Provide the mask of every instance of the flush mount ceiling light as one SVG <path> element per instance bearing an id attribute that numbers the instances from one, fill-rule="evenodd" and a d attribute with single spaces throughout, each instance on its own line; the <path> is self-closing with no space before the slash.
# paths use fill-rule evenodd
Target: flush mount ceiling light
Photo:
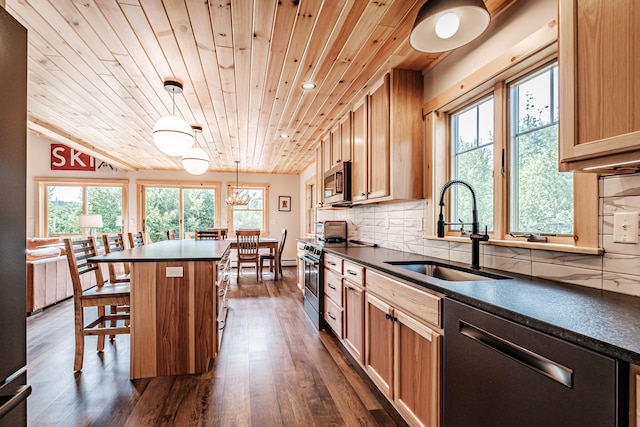
<path id="1" fill-rule="evenodd" d="M 197 125 L 192 125 L 191 127 L 194 133 L 194 139 L 196 143 L 194 147 L 187 149 L 182 158 L 182 165 L 187 172 L 193 175 L 200 175 L 204 173 L 208 170 L 210 162 L 207 153 L 202 149 L 197 146 L 197 134 L 202 133 L 202 127 Z"/>
<path id="2" fill-rule="evenodd" d="M 314 83 L 308 82 L 302 84 L 302 88 L 305 90 L 310 90 L 315 89 L 316 85 Z"/>
<path id="3" fill-rule="evenodd" d="M 428 53 L 436 53 L 451 50 L 467 44 L 482 34 L 488 27 L 490 20 L 490 16 L 482 0 L 428 0 L 421 8 L 418 14 L 409 38 L 410 45 L 417 51 Z"/>
<path id="4" fill-rule="evenodd" d="M 248 204 L 250 200 L 249 195 L 244 191 L 240 189 L 238 182 L 238 173 L 239 161 L 235 161 L 236 165 L 236 185 L 234 190 L 233 188 L 232 194 L 226 198 L 226 203 L 231 206 L 244 206 Z"/>
<path id="5" fill-rule="evenodd" d="M 157 121 L 153 129 L 153 140 L 159 150 L 167 155 L 176 157 L 182 156 L 185 151 L 192 147 L 194 140 L 193 132 L 188 122 L 181 118 L 175 115 L 175 93 L 182 93 L 183 89 L 182 84 L 176 81 L 166 80 L 163 87 L 172 94 L 173 111 L 171 116 L 167 116 L 162 118 Z"/>

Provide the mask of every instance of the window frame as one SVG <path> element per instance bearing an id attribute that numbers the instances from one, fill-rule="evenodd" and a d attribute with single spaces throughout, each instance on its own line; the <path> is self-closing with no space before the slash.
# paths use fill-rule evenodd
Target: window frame
<path id="1" fill-rule="evenodd" d="M 87 214 L 87 187 L 120 187 L 122 191 L 122 225 L 123 233 L 128 232 L 129 205 L 128 187 L 129 189 L 129 180 L 125 179 L 104 179 L 96 178 L 92 179 L 80 178 L 66 178 L 34 177 L 35 196 L 34 217 L 34 236 L 43 237 L 50 237 L 48 226 L 48 202 L 47 198 L 48 192 L 46 191 L 49 186 L 70 186 L 82 187 L 82 213 Z M 66 236 L 86 236 L 86 230 L 82 230 L 79 234 L 63 234 Z M 64 236 L 58 234 L 50 236 Z"/>
<path id="2" fill-rule="evenodd" d="M 137 200 L 137 223 L 141 224 L 140 229 L 147 234 L 145 219 L 146 215 L 146 188 L 176 188 L 180 190 L 179 195 L 179 208 L 180 216 L 179 235 L 184 240 L 192 236 L 186 236 L 184 230 L 184 220 L 183 216 L 184 210 L 184 204 L 183 189 L 213 189 L 215 193 L 214 202 L 214 228 L 220 228 L 221 220 L 221 183 L 217 181 L 198 182 L 184 181 L 146 180 L 140 180 L 136 182 Z"/>
<path id="3" fill-rule="evenodd" d="M 263 212 L 262 220 L 263 224 L 261 228 L 261 235 L 269 235 L 269 190 L 270 184 L 262 183 L 258 183 L 238 182 L 240 183 L 227 184 L 227 197 L 231 195 L 234 189 L 238 187 L 243 190 L 260 190 L 264 191 L 262 214 Z M 230 234 L 232 233 L 235 237 L 234 214 L 234 207 L 227 205 L 227 221 Z"/>
<path id="4" fill-rule="evenodd" d="M 513 238 L 507 234 L 508 226 L 508 170 L 509 152 L 505 152 L 505 169 L 503 173 L 501 158 L 509 137 L 508 119 L 509 97 L 507 84 L 538 68 L 558 59 L 557 35 L 552 28 L 544 27 L 473 73 L 424 104 L 425 133 L 427 176 L 427 196 L 434 202 L 428 205 L 427 218 L 430 220 L 424 234 L 425 238 L 435 238 L 436 224 L 440 207 L 438 203 L 441 189 L 451 175 L 449 113 L 460 109 L 490 92 L 494 92 L 494 154 L 494 188 L 494 228 L 488 243 L 492 245 L 508 246 L 590 254 L 602 254 L 603 250 L 599 247 L 598 224 L 598 175 L 594 173 L 574 173 L 574 206 L 573 235 L 566 237 L 549 237 L 547 243 L 529 242 L 520 238 Z M 460 233 L 447 229 L 445 240 L 468 242 L 468 237 L 461 237 Z M 450 205 L 449 200 L 445 200 L 445 210 Z M 447 167 L 433 167 L 443 164 Z"/>

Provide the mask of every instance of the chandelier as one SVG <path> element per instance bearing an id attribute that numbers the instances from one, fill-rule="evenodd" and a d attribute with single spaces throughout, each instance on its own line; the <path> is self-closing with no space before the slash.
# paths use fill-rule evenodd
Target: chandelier
<path id="1" fill-rule="evenodd" d="M 250 200 L 249 195 L 244 191 L 240 189 L 238 182 L 238 173 L 239 161 L 235 161 L 236 165 L 236 184 L 235 189 L 231 192 L 233 193 L 226 198 L 226 203 L 231 206 L 244 206 L 248 204 Z"/>
<path id="2" fill-rule="evenodd" d="M 176 157 L 181 156 L 193 145 L 194 137 L 191 126 L 182 118 L 175 115 L 175 93 L 182 93 L 183 89 L 182 84 L 176 81 L 166 80 L 164 83 L 164 89 L 172 94 L 172 98 L 173 110 L 172 115 L 163 117 L 158 120 L 154 126 L 153 131 L 153 140 L 159 150 L 167 155 Z"/>
<path id="3" fill-rule="evenodd" d="M 193 136 L 197 146 L 195 146 L 186 150 L 182 158 L 182 165 L 187 172 L 193 175 L 200 175 L 204 173 L 208 170 L 210 162 L 207 153 L 202 149 L 198 147 L 197 137 Z M 202 127 L 197 125 L 192 125 L 191 127 L 195 135 L 202 132 Z"/>

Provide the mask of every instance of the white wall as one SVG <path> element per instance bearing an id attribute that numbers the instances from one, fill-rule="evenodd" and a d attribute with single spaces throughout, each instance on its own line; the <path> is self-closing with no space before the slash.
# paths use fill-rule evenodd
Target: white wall
<path id="1" fill-rule="evenodd" d="M 30 238 L 34 233 L 34 205 L 36 196 L 33 177 L 112 179 L 129 179 L 129 222 L 131 230 L 140 229 L 140 224 L 134 223 L 137 217 L 136 188 L 136 180 L 154 180 L 207 181 L 220 182 L 223 194 L 226 194 L 226 186 L 228 182 L 235 183 L 235 173 L 224 173 L 208 172 L 199 176 L 194 176 L 182 171 L 135 171 L 131 172 L 121 171 L 114 172 L 104 171 L 89 172 L 69 171 L 50 171 L 50 140 L 29 132 L 27 138 L 27 151 L 28 155 L 27 164 L 27 233 Z M 295 260 L 296 249 L 295 240 L 299 235 L 301 226 L 299 213 L 301 209 L 300 189 L 298 185 L 299 179 L 296 175 L 239 173 L 239 182 L 247 182 L 266 183 L 270 184 L 269 193 L 269 235 L 279 239 L 282 228 L 288 228 L 288 236 L 283 255 L 283 261 Z M 278 196 L 291 196 L 291 212 L 278 212 Z M 221 210 L 221 227 L 227 226 L 227 209 L 224 205 Z"/>

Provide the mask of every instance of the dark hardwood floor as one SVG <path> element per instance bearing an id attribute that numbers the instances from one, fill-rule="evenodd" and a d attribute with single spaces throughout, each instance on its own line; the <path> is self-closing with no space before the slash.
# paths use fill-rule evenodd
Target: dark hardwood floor
<path id="1" fill-rule="evenodd" d="M 233 275 L 226 329 L 219 354 L 206 374 L 198 375 L 162 377 L 129 381 L 129 336 L 118 336 L 114 342 L 107 342 L 104 353 L 95 352 L 95 337 L 86 338 L 84 367 L 81 373 L 73 373 L 74 342 L 73 337 L 73 302 L 68 300 L 28 319 L 28 381 L 34 389 L 28 400 L 28 418 L 30 426 L 144 426 L 151 425 L 200 426 L 380 426 L 405 425 L 395 410 L 343 349 L 333 333 L 315 329 L 303 310 L 301 294 L 296 285 L 296 268 L 284 268 L 284 278 L 276 282 L 265 270 L 263 282 L 256 282 L 255 273 L 246 269 L 239 280 Z"/>

